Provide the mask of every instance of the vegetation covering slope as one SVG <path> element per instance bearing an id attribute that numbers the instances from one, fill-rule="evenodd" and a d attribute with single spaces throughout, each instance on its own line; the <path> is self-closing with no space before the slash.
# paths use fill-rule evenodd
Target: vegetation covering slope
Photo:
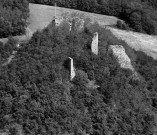
<path id="1" fill-rule="evenodd" d="M 29 1 L 34 3 L 43 4 L 54 5 L 54 3 L 57 3 L 58 6 L 82 10 L 82 11 L 86 11 L 96 13 L 107 15 L 110 15 L 118 17 L 126 22 L 126 26 L 123 27 L 127 28 L 127 24 L 130 27 L 135 31 L 150 34 L 157 34 L 157 1 L 155 0 L 58 0 L 60 1 L 54 0 L 29 0 Z"/>
<path id="2" fill-rule="evenodd" d="M 0 129 L 11 134 L 16 134 L 18 130 L 23 130 L 24 134 L 29 135 L 35 134 L 48 135 L 86 135 L 87 133 L 91 135 L 114 135 L 118 134 L 123 135 L 130 135 L 134 134 L 139 135 L 153 135 L 157 126 L 155 114 L 155 110 L 157 109 L 156 84 L 155 77 L 157 73 L 156 66 L 156 61 L 139 52 L 135 52 L 128 47 L 126 43 L 114 37 L 110 31 L 103 28 L 96 24 L 88 26 L 82 31 L 79 32 L 74 26 L 71 32 L 69 32 L 69 25 L 65 22 L 58 27 L 54 27 L 53 23 L 41 32 L 36 32 L 28 43 L 22 44 L 13 61 L 7 66 L 0 67 Z M 133 64 L 145 79 L 138 81 L 132 77 L 132 73 L 128 70 L 121 69 L 115 58 L 113 56 L 108 50 L 109 44 L 113 45 L 116 44 L 123 45 L 126 49 L 127 53 L 133 61 Z M 90 46 L 94 31 L 99 33 L 99 55 L 97 56 L 91 53 Z M 72 82 L 69 81 L 69 73 L 67 61 L 67 57 L 73 57 L 77 75 Z M 94 80 L 100 87 L 96 89 L 88 86 L 88 80 Z M 1 53 L 7 53 L 11 50 L 6 51 L 6 48 L 1 47 Z M 21 129 L 12 125 L 21 125 Z"/>
<path id="3" fill-rule="evenodd" d="M 28 9 L 29 4 L 27 0 L 0 0 L 0 38 L 4 38 L 10 36 L 20 35 L 25 33 L 25 29 L 27 25 L 27 21 L 26 21 L 29 15 L 29 7 Z"/>

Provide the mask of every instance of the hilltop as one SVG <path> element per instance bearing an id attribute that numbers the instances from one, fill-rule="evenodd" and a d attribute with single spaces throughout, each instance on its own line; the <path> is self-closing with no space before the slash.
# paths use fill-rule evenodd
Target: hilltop
<path id="1" fill-rule="evenodd" d="M 142 34 L 117 29 L 110 26 L 105 27 L 104 25 L 109 25 L 114 23 L 105 16 L 106 22 L 103 16 L 96 14 L 91 14 L 78 11 L 81 15 L 83 13 L 91 18 L 92 22 L 96 20 L 99 23 L 92 23 L 84 21 L 85 25 L 81 26 L 81 17 L 78 22 L 77 15 L 72 18 L 71 29 L 68 21 L 64 21 L 59 25 L 55 25 L 53 20 L 54 7 L 32 4 L 30 19 L 30 24 L 27 28 L 28 32 L 24 38 L 30 41 L 17 44 L 16 40 L 11 39 L 4 45 L 0 45 L 1 62 L 0 69 L 0 134 L 31 135 L 36 134 L 45 135 L 113 135 L 117 134 L 124 135 L 151 135 L 157 133 L 157 81 L 157 61 L 140 51 L 141 47 L 148 49 L 145 45 L 146 40 L 154 39 L 154 37 Z M 73 13 L 74 10 L 59 8 L 58 16 L 68 12 Z M 152 44 L 155 45 L 155 39 Z M 132 46 L 131 41 L 134 41 Z M 98 49 L 95 45 L 98 44 Z"/>
<path id="2" fill-rule="evenodd" d="M 136 32 L 121 30 L 115 28 L 107 27 L 116 37 L 121 38 L 121 39 L 126 41 L 130 47 L 136 50 L 140 50 L 144 52 L 148 55 L 154 58 L 157 58 L 157 46 L 156 44 L 157 40 L 157 36 L 151 36 L 149 35 Z M 27 34 L 24 36 L 16 36 L 16 39 L 21 40 L 19 41 L 24 40 L 30 38 L 35 31 L 40 30 L 44 28 L 53 20 L 55 12 L 55 7 L 53 6 L 43 5 L 30 3 L 29 6 L 30 12 L 29 23 L 30 23 L 27 29 Z M 85 12 L 77 10 L 59 7 L 57 7 L 57 16 L 60 17 L 65 13 L 71 13 L 76 12 L 80 14 L 84 15 L 89 18 L 93 21 L 97 21 L 100 25 L 105 26 L 105 25 L 109 26 L 116 25 L 118 18 L 113 16 L 102 15 L 98 14 Z M 1 41 L 5 43 L 7 42 L 7 38 L 3 39 L 0 39 L 0 41 Z"/>
<path id="3" fill-rule="evenodd" d="M 26 35 L 20 36 L 15 36 L 15 39 L 17 39 L 21 41 L 24 40 L 29 39 L 32 35 L 32 34 L 38 30 L 42 30 L 43 28 L 47 27 L 54 18 L 55 12 L 55 8 L 56 7 L 52 6 L 37 4 L 29 3 L 30 16 L 29 16 L 28 20 L 29 24 L 26 30 Z M 60 7 L 57 7 L 57 16 L 60 17 L 65 13 L 71 13 L 76 12 L 90 18 L 93 21 L 97 21 L 103 25 L 115 25 L 119 19 L 116 17 L 111 16 L 103 15 L 92 13 L 85 12 L 77 10 Z M 6 43 L 8 41 L 7 38 L 2 38 L 4 39 L 0 39 L 1 42 Z"/>
<path id="4" fill-rule="evenodd" d="M 55 12 L 55 8 L 54 6 L 42 5 L 38 4 L 34 4 L 30 3 L 29 5 L 30 11 L 30 17 L 29 19 L 30 25 L 28 26 L 30 30 L 34 32 L 38 29 L 42 29 L 48 25 L 54 18 Z M 93 21 L 97 21 L 103 25 L 116 25 L 118 18 L 113 16 L 102 15 L 93 13 L 86 12 L 72 9 L 60 7 L 57 7 L 56 10 L 57 10 L 56 15 L 59 17 L 61 17 L 61 15 L 67 12 L 67 13 L 71 13 L 76 12 L 79 14 L 82 14 L 89 18 Z"/>
<path id="5" fill-rule="evenodd" d="M 142 134 L 149 135 L 156 132 L 156 123 L 157 123 L 155 110 L 157 106 L 151 91 L 155 89 L 157 83 L 154 79 L 157 72 L 156 67 L 156 63 L 145 55 L 139 57 L 140 52 L 135 53 L 136 58 L 132 66 L 128 57 L 121 57 L 126 55 L 124 47 L 128 45 L 123 41 L 118 39 L 108 30 L 96 24 L 89 25 L 81 31 L 77 31 L 76 24 L 70 32 L 69 29 L 69 25 L 65 22 L 56 28 L 55 25 L 50 25 L 42 31 L 35 32 L 29 42 L 20 44 L 22 45 L 17 50 L 16 55 L 10 63 L 0 67 L 0 84 L 0 107 L 1 105 L 0 114 L 0 133 L 2 132 L 6 134 L 17 134 L 21 133 L 25 135 L 39 134 L 56 135 L 102 135 L 100 134 L 108 135 L 119 134 L 123 135 L 136 134 Z M 99 32 L 99 51 L 98 56 L 91 51 L 91 44 L 94 32 Z M 13 49 L 14 51 L 13 45 L 7 43 L 5 46 L 0 48 L 2 57 L 6 58 Z M 70 71 L 68 61 L 67 61 L 69 57 L 73 59 L 76 76 L 71 81 L 70 76 Z M 143 76 L 144 79 L 136 79 L 136 73 L 134 76 L 129 69 L 135 70 Z M 117 52 L 114 56 L 110 49 Z M 117 59 L 122 63 L 118 63 Z M 155 82 L 152 84 L 149 82 Z"/>

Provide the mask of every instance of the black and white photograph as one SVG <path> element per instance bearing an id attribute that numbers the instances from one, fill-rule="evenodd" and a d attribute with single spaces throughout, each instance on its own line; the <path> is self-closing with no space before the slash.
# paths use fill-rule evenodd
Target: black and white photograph
<path id="1" fill-rule="evenodd" d="M 0 135 L 157 135 L 157 0 L 0 0 Z"/>

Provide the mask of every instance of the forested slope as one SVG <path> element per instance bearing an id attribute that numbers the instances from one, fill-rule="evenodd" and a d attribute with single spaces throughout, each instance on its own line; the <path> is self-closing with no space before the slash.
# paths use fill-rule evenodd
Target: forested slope
<path id="1" fill-rule="evenodd" d="M 27 0 L 0 0 L 0 38 L 4 38 L 9 36 L 13 36 L 20 35 L 25 33 L 25 29 L 28 24 L 27 19 L 29 16 L 29 4 Z"/>
<path id="2" fill-rule="evenodd" d="M 97 24 L 89 25 L 82 31 L 77 31 L 77 28 L 73 27 L 72 31 L 69 33 L 69 25 L 65 22 L 58 27 L 54 27 L 53 23 L 41 32 L 36 32 L 28 43 L 22 44 L 12 62 L 6 66 L 0 67 L 0 129 L 9 134 L 16 134 L 17 132 L 21 132 L 25 135 L 41 134 L 42 135 L 88 135 L 114 135 L 118 134 L 123 135 L 152 135 L 156 133 L 157 121 L 155 116 L 157 107 L 156 88 L 156 82 L 155 78 L 157 73 L 156 66 L 157 62 L 140 52 L 136 52 L 128 47 L 126 43 L 114 37 L 110 31 L 103 28 Z M 108 49 L 109 45 L 123 45 L 128 55 L 132 60 L 133 64 L 136 69 L 142 76 L 140 81 L 133 78 L 130 70 L 121 69 L 117 61 Z M 99 56 L 95 55 L 92 53 L 90 48 L 92 39 L 94 32 L 99 32 Z M 71 56 L 74 60 L 74 65 L 76 69 L 76 76 L 73 81 L 69 81 L 69 70 L 67 64 L 67 58 Z M 12 42 L 6 45 L 10 47 L 1 46 L 0 52 L 5 59 L 7 54 L 16 48 L 11 47 Z M 88 80 L 94 81 L 100 87 L 96 89 L 88 86 Z"/>

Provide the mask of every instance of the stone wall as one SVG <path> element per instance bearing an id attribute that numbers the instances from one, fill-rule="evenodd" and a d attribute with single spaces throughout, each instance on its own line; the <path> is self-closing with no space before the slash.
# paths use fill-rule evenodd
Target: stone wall
<path id="1" fill-rule="evenodd" d="M 121 45 L 110 45 L 109 50 L 112 50 L 113 54 L 117 59 L 119 63 L 121 68 L 129 69 L 133 71 L 134 71 L 134 69 L 131 63 L 131 61 L 127 54 L 126 53 L 124 47 Z"/>
<path id="2" fill-rule="evenodd" d="M 92 40 L 91 49 L 94 54 L 98 55 L 98 32 L 96 32 L 95 31 L 94 36 Z"/>

